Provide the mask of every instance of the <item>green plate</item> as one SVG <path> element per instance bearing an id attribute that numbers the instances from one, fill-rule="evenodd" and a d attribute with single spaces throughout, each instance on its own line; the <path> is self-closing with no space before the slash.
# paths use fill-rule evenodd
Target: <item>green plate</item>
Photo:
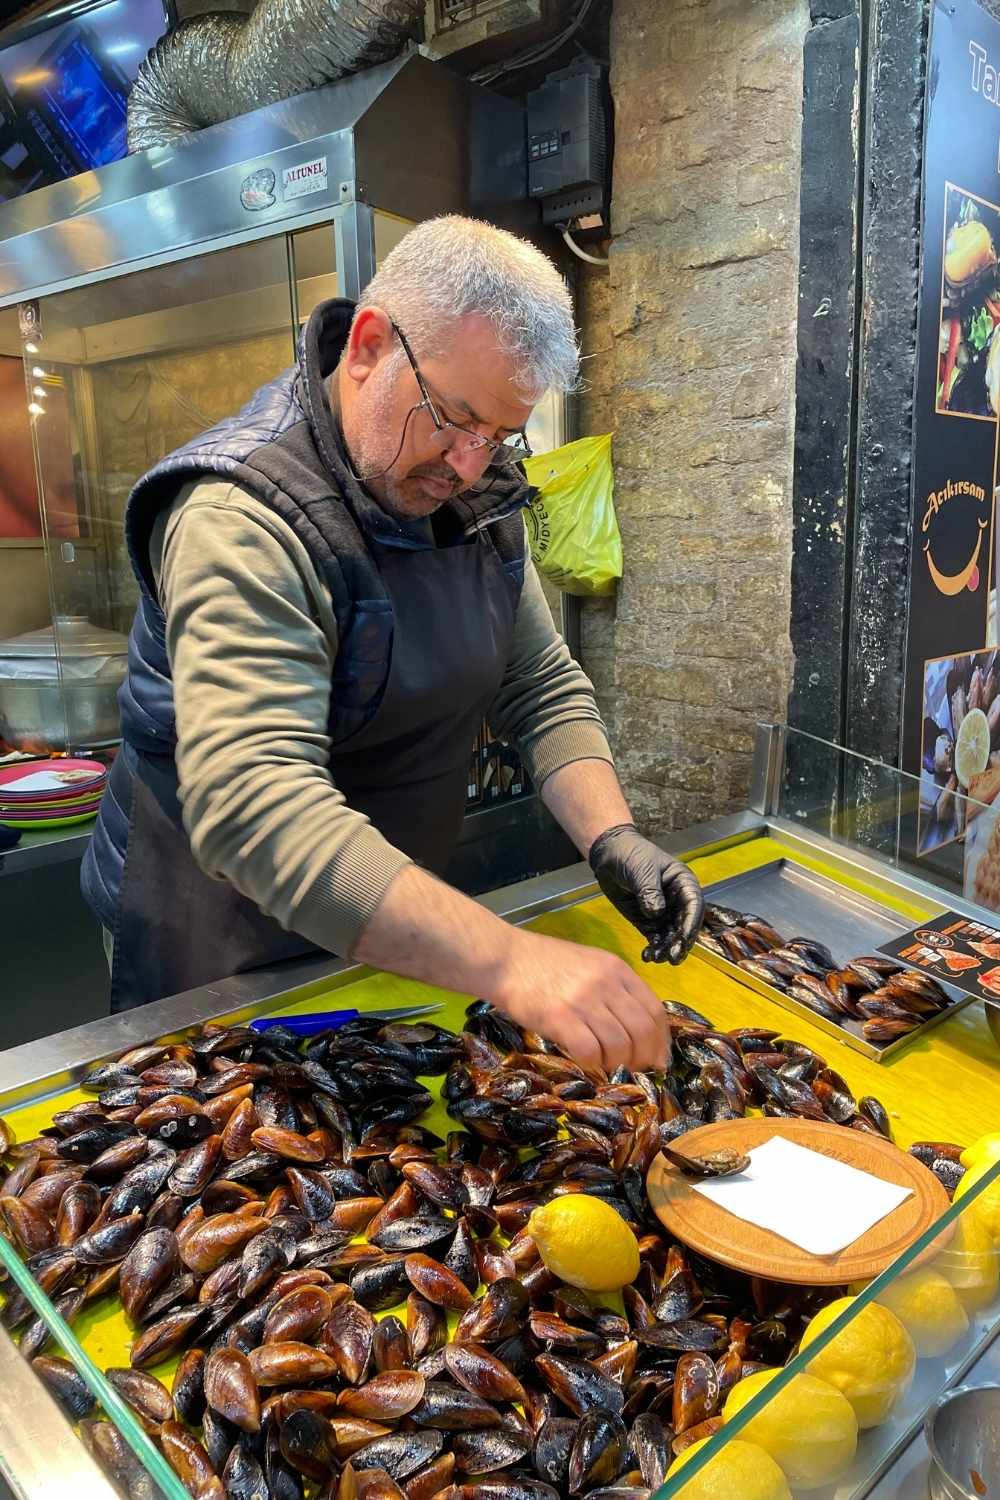
<path id="1" fill-rule="evenodd" d="M 60 818 L 29 821 L 19 820 L 15 818 L 0 817 L 0 825 L 14 829 L 33 831 L 49 828 L 61 828 L 76 825 L 96 818 L 97 811 Z"/>

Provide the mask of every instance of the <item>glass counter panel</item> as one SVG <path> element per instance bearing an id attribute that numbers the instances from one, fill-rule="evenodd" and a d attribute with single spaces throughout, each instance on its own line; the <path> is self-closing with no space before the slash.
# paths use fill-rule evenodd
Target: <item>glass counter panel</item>
<path id="1" fill-rule="evenodd" d="M 979 858 L 991 840 L 999 807 L 982 798 L 1000 784 L 1000 774 L 988 766 L 989 746 L 972 747 L 973 765 L 983 764 L 980 773 L 970 774 L 966 764 L 960 768 L 972 788 L 959 778 L 954 762 L 955 750 L 946 737 L 925 746 L 925 764 L 919 778 L 787 726 L 778 726 L 775 736 L 780 746 L 774 813 L 810 833 L 862 852 L 955 895 L 963 895 L 980 905 L 1000 911 L 1000 852 L 998 848 L 998 891 L 991 897 L 993 855 L 979 872 Z"/>
<path id="2" fill-rule="evenodd" d="M 812 1496 L 817 1500 L 852 1500 L 866 1494 L 918 1427 L 930 1405 L 945 1389 L 958 1384 L 977 1356 L 1000 1332 L 1000 1155 L 970 1171 L 967 1191 L 872 1282 L 844 1289 L 831 1308 L 817 1314 L 814 1335 L 807 1316 L 802 1343 L 785 1364 L 760 1368 L 739 1380 L 722 1402 L 722 1423 L 670 1474 L 654 1500 L 727 1491 L 710 1488 L 710 1476 L 749 1484 L 751 1473 L 762 1494 Z M 976 1476 L 971 1468 L 959 1477 L 971 1494 L 988 1495 L 996 1476 Z M 804 1289 L 783 1288 L 793 1298 Z"/>
<path id="3" fill-rule="evenodd" d="M 14 1302 L 21 1301 L 26 1310 L 17 1338 L 23 1345 L 31 1344 L 30 1362 L 43 1361 L 36 1371 L 99 1466 L 126 1500 L 141 1495 L 147 1500 L 187 1500 L 189 1493 L 131 1407 L 84 1351 L 61 1312 L 41 1290 L 11 1245 L 0 1235 L 0 1260 L 8 1285 L 3 1316 L 9 1320 Z M 15 1485 L 19 1476 L 11 1474 L 11 1480 Z"/>

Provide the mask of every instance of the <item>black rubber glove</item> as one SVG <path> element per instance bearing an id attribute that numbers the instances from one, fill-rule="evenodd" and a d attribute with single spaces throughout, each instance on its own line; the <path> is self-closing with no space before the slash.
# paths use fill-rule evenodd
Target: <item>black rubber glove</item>
<path id="1" fill-rule="evenodd" d="M 641 835 L 633 824 L 610 827 L 595 840 L 589 852 L 589 863 L 603 893 L 647 940 L 643 961 L 680 963 L 689 951 L 701 927 L 704 904 L 699 881 L 687 867 Z"/>

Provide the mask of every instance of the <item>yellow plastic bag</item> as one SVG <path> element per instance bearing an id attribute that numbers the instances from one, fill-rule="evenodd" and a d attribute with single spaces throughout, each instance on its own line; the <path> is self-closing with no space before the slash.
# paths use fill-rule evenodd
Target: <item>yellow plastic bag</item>
<path id="1" fill-rule="evenodd" d="M 614 507 L 611 434 L 583 438 L 527 460 L 524 467 L 529 481 L 538 491 L 527 510 L 526 519 L 531 555 L 540 572 L 563 592 L 580 595 L 610 595 L 622 573 L 622 545 Z"/>

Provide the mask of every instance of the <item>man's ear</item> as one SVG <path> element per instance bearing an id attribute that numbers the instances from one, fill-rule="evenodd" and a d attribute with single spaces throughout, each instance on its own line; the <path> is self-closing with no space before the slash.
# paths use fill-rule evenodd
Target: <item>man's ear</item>
<path id="1" fill-rule="evenodd" d="M 358 311 L 353 321 L 342 361 L 347 375 L 352 380 L 360 386 L 371 375 L 378 364 L 390 351 L 395 338 L 389 317 L 381 308 L 370 306 Z"/>

